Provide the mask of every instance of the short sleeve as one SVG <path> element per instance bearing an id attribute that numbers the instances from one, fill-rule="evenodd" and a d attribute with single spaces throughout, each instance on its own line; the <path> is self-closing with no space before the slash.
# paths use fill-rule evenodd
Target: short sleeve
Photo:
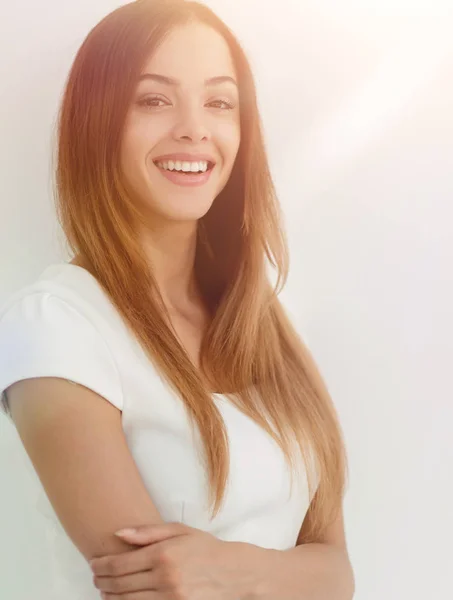
<path id="1" fill-rule="evenodd" d="M 37 292 L 21 297 L 0 314 L 0 387 L 1 401 L 0 410 L 10 416 L 8 402 L 5 390 L 15 382 L 29 378 L 44 377 L 54 377 L 63 378 L 91 389 L 122 411 L 123 405 L 122 389 L 119 373 L 111 351 L 105 340 L 98 331 L 95 325 L 69 302 L 47 292 Z"/>

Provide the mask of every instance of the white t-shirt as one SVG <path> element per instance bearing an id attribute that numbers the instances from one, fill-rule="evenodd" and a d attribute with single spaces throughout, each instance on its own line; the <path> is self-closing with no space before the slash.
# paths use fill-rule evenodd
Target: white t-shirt
<path id="1" fill-rule="evenodd" d="M 210 532 L 223 540 L 247 542 L 264 547 L 284 550 L 293 547 L 310 502 L 305 467 L 302 462 L 290 494 L 290 475 L 282 452 L 273 439 L 251 419 L 245 415 L 226 397 L 216 393 L 212 396 L 225 421 L 230 443 L 230 476 L 224 505 L 216 517 L 210 521 L 207 499 L 207 480 L 200 455 L 198 432 L 193 433 L 182 401 L 159 374 L 95 278 L 83 268 L 67 263 L 48 266 L 36 281 L 13 294 L 0 309 L 0 393 L 16 381 L 32 377 L 51 376 L 64 378 L 92 389 L 122 411 L 122 424 L 128 446 L 151 497 L 164 520 L 181 522 Z M 2 410 L 8 414 L 7 398 L 2 392 Z"/>

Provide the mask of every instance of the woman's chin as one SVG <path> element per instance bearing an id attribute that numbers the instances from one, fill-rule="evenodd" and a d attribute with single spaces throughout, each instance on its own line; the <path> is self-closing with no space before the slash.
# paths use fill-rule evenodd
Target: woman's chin
<path id="1" fill-rule="evenodd" d="M 197 221 L 203 217 L 208 212 L 212 205 L 214 200 L 213 198 L 206 199 L 206 201 L 201 201 L 200 198 L 196 199 L 192 199 L 188 198 L 184 200 L 180 198 L 177 200 L 170 201 L 163 206 L 161 205 L 148 206 L 150 215 L 154 214 L 160 220 L 164 219 L 172 222 L 177 221 Z"/>

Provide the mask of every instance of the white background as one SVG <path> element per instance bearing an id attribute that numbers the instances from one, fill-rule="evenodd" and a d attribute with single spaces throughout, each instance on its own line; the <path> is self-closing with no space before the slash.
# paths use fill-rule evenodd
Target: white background
<path id="1" fill-rule="evenodd" d="M 282 298 L 317 359 L 339 411 L 350 457 L 350 480 L 345 505 L 348 544 L 355 571 L 358 600 L 452 600 L 452 564 L 453 382 L 453 18 L 446 2 L 279 0 L 209 0 L 209 4 L 228 22 L 245 46 L 255 71 L 271 164 L 286 219 L 292 259 L 289 281 Z M 64 81 L 78 47 L 92 26 L 121 3 L 110 0 L 27 0 L 16 3 L 1 1 L 0 17 L 0 303 L 15 289 L 33 280 L 49 264 L 67 258 L 55 220 L 51 194 L 52 133 Z M 0 596 L 6 600 L 64 600 L 55 594 L 47 542 L 51 537 L 46 520 L 36 513 L 37 479 L 11 423 L 0 418 Z"/>

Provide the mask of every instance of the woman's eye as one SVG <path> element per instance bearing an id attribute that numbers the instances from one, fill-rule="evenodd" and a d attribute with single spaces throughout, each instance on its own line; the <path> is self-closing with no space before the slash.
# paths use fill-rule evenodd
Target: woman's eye
<path id="1" fill-rule="evenodd" d="M 144 106 L 150 108 L 159 107 L 163 106 L 167 104 L 162 98 L 156 97 L 150 97 L 150 96 L 144 98 L 137 103 L 141 106 Z"/>
<path id="2" fill-rule="evenodd" d="M 152 96 L 148 96 L 138 101 L 138 105 L 147 108 L 159 108 L 165 106 L 170 103 L 164 99 L 160 97 Z M 231 110 L 235 108 L 235 105 L 231 102 L 227 100 L 217 100 L 209 103 L 208 102 L 208 106 L 219 109 L 224 110 Z"/>
<path id="3" fill-rule="evenodd" d="M 231 110 L 235 107 L 233 103 L 229 101 L 225 100 L 217 100 L 209 103 L 210 106 L 215 105 L 214 108 L 219 108 L 223 110 Z"/>

